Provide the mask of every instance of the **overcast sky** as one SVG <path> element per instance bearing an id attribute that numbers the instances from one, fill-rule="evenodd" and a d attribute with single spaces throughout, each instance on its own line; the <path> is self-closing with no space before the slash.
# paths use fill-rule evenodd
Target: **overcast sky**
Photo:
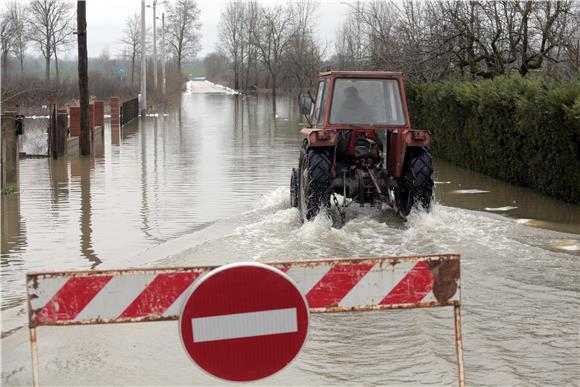
<path id="1" fill-rule="evenodd" d="M 99 57 L 104 50 L 107 50 L 112 58 L 122 50 L 119 42 L 122 37 L 126 17 L 134 13 L 140 13 L 141 5 L 141 0 L 87 0 L 88 45 L 89 57 Z M 201 31 L 202 36 L 201 41 L 202 47 L 199 58 L 215 50 L 218 40 L 217 36 L 220 14 L 226 2 L 225 0 L 214 0 L 212 1 L 197 1 L 201 11 L 200 20 L 202 24 Z M 328 50 L 332 51 L 335 32 L 340 21 L 347 12 L 348 5 L 335 1 L 321 1 L 319 9 L 319 23 L 317 27 L 321 41 L 328 43 Z M 153 13 L 152 8 L 147 8 L 146 17 L 148 27 L 152 25 Z M 276 1 L 260 1 L 265 4 L 287 3 L 287 1 Z M 160 18 L 163 7 L 158 5 L 157 14 Z M 70 55 L 76 56 L 76 50 L 71 50 Z M 145 4 L 151 4 L 153 0 L 148 0 Z"/>

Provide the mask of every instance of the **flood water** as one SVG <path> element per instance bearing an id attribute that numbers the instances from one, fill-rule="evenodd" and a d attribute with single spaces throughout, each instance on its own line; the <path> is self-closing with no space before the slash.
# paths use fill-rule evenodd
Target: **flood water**
<path id="1" fill-rule="evenodd" d="M 138 120 L 115 132 L 106 124 L 105 157 L 79 160 L 21 159 L 19 195 L 2 196 L 2 249 L 1 253 L 3 337 L 2 385 L 29 384 L 29 371 L 19 366 L 30 360 L 12 347 L 18 335 L 27 338 L 24 328 L 24 273 L 34 270 L 116 268 L 131 266 L 217 264 L 245 260 L 299 259 L 340 256 L 401 255 L 456 252 L 461 254 L 463 327 L 466 377 L 469 385 L 579 385 L 580 375 L 580 343 L 578 318 L 580 314 L 580 208 L 436 160 L 436 203 L 431 213 L 412 214 L 405 223 L 389 211 L 349 207 L 345 226 L 335 225 L 324 215 L 302 225 L 297 210 L 290 207 L 288 186 L 291 167 L 297 166 L 300 120 L 291 98 L 281 98 L 275 118 L 267 98 L 198 93 L 194 84 L 177 105 L 165 114 Z M 451 308 L 336 315 L 314 315 L 309 340 L 295 364 L 266 382 L 272 384 L 316 384 L 449 385 L 457 383 Z M 159 360 L 151 347 L 137 345 L 139 363 L 115 356 L 113 339 L 100 338 L 111 342 L 109 347 L 93 340 L 92 355 L 99 365 L 94 371 L 84 363 L 55 359 L 41 371 L 51 384 L 93 384 L 174 385 L 215 383 L 212 379 L 187 379 L 198 370 Z M 115 380 L 101 374 L 109 365 L 119 371 Z M 74 345 L 58 342 L 62 353 Z M 152 345 L 162 352 L 163 344 Z"/>

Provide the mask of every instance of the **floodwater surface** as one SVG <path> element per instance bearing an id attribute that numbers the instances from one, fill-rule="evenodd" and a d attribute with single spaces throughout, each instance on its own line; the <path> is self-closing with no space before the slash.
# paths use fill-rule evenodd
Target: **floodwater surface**
<path id="1" fill-rule="evenodd" d="M 30 385 L 30 355 L 25 328 L 24 273 L 35 270 L 109 268 L 135 266 L 202 265 L 241 261 L 424 254 L 456 252 L 461 254 L 463 326 L 466 376 L 468 385 L 579 385 L 580 375 L 580 344 L 578 318 L 580 310 L 580 208 L 436 160 L 436 202 L 431 213 L 413 213 L 405 223 L 391 211 L 349 206 L 345 225 L 336 225 L 324 214 L 303 225 L 296 209 L 290 207 L 288 186 L 291 167 L 297 166 L 300 120 L 292 98 L 278 100 L 276 116 L 266 98 L 232 96 L 222 91 L 207 94 L 207 85 L 190 84 L 177 107 L 162 114 L 137 120 L 116 132 L 107 125 L 105 157 L 88 160 L 23 159 L 20 163 L 20 193 L 2 197 L 2 385 Z M 336 315 L 313 315 L 308 340 L 296 362 L 264 384 L 298 385 L 311 384 L 451 385 L 457 383 L 451 307 Z M 195 385 L 220 383 L 202 373 L 189 362 L 180 345 L 176 322 L 38 329 L 41 385 Z"/>

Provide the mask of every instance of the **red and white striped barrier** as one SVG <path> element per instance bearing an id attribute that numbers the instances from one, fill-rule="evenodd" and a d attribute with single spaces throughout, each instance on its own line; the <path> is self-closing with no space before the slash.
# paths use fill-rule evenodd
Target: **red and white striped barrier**
<path id="1" fill-rule="evenodd" d="M 181 308 L 197 278 L 210 271 L 214 267 L 195 267 L 171 269 L 145 269 L 61 272 L 57 273 L 32 273 L 27 275 L 30 326 L 129 322 L 178 319 Z M 306 298 L 312 312 L 334 312 L 396 308 L 432 307 L 459 304 L 459 255 L 436 255 L 419 257 L 314 260 L 270 263 L 293 279 Z"/>
<path id="2" fill-rule="evenodd" d="M 453 306 L 459 385 L 464 386 L 460 308 L 460 256 L 455 254 L 403 257 L 381 257 L 350 259 L 328 259 L 267 263 L 289 276 L 307 301 L 311 313 L 348 312 L 389 309 Z M 98 324 L 168 320 L 177 320 L 184 305 L 201 277 L 217 267 L 204 267 L 130 269 L 124 270 L 70 271 L 27 274 L 28 307 L 33 369 L 33 384 L 38 386 L 38 362 L 36 346 L 36 327 L 46 325 Z"/>

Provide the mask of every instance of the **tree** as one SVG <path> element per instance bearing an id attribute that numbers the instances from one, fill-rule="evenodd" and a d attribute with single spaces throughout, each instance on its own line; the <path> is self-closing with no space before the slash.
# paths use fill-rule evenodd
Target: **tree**
<path id="1" fill-rule="evenodd" d="M 244 22 L 245 38 L 247 50 L 244 79 L 244 90 L 254 89 L 257 88 L 258 78 L 258 50 L 254 41 L 255 35 L 251 32 L 256 29 L 259 18 L 259 4 L 255 1 L 249 1 L 246 6 Z M 254 76 L 252 79 L 252 71 Z"/>
<path id="2" fill-rule="evenodd" d="M 335 47 L 338 63 L 338 68 L 346 70 L 359 70 L 364 68 L 367 64 L 369 58 L 366 58 L 368 45 L 366 42 L 367 34 L 365 25 L 359 12 L 352 12 L 340 26 L 337 31 L 337 36 L 335 42 Z M 358 2 L 354 7 L 359 7 Z"/>
<path id="3" fill-rule="evenodd" d="M 310 0 L 306 0 L 300 2 L 292 3 L 292 12 L 295 16 L 293 21 L 291 38 L 286 53 L 286 62 L 288 65 L 288 72 L 294 79 L 299 89 L 313 89 L 320 67 L 320 60 L 323 55 L 322 50 L 315 39 L 315 32 L 314 27 L 316 24 L 318 4 Z"/>
<path id="4" fill-rule="evenodd" d="M 181 72 L 181 64 L 183 60 L 195 56 L 200 48 L 200 35 L 199 30 L 201 26 L 199 21 L 200 11 L 196 3 L 192 0 L 177 0 L 173 6 L 168 6 L 167 17 L 168 22 L 166 26 L 169 46 L 173 50 L 178 72 Z"/>
<path id="5" fill-rule="evenodd" d="M 136 60 L 141 54 L 141 23 L 140 16 L 136 12 L 132 16 L 128 16 L 125 20 L 125 24 L 124 35 L 122 42 L 126 47 L 128 51 L 128 55 L 131 61 L 131 85 L 135 84 L 134 83 L 135 65 Z"/>
<path id="6" fill-rule="evenodd" d="M 12 51 L 18 60 L 20 65 L 20 75 L 23 76 L 24 66 L 24 55 L 28 41 L 28 38 L 26 34 L 26 26 L 24 17 L 25 15 L 25 7 L 19 1 L 13 1 L 8 4 L 8 12 L 12 27 L 13 42 L 12 47 Z"/>
<path id="7" fill-rule="evenodd" d="M 261 8 L 257 25 L 252 29 L 253 38 L 253 42 L 259 53 L 262 63 L 270 75 L 273 106 L 273 111 L 276 112 L 276 92 L 278 79 L 283 67 L 283 54 L 289 45 L 292 37 L 292 31 L 291 27 L 294 19 L 293 9 L 279 5 L 271 8 Z"/>
<path id="8" fill-rule="evenodd" d="M 546 1 L 423 1 L 409 0 L 401 2 L 390 0 L 381 1 L 358 2 L 351 5 L 351 14 L 340 29 L 336 41 L 337 58 L 339 63 L 347 68 L 376 68 L 403 71 L 412 79 L 424 81 L 455 75 L 488 78 L 517 71 L 524 77 L 532 70 L 546 70 L 547 66 L 565 62 L 572 63 L 574 35 L 578 24 L 577 9 L 572 0 Z M 362 65 L 353 63 L 362 59 Z"/>
<path id="9" fill-rule="evenodd" d="M 50 80 L 50 61 L 53 55 L 56 55 L 59 46 L 69 44 L 72 31 L 72 5 L 62 0 L 33 0 L 29 6 L 26 19 L 29 27 L 28 35 L 31 41 L 35 42 L 38 46 L 45 60 L 45 75 L 47 80 Z"/>
<path id="10" fill-rule="evenodd" d="M 234 89 L 240 90 L 240 77 L 243 72 L 244 55 L 247 54 L 247 24 L 245 23 L 246 13 L 246 5 L 242 2 L 237 0 L 228 2 L 221 14 L 219 26 L 219 37 L 221 46 L 223 50 L 227 55 L 233 64 L 234 78 Z"/>
<path id="11" fill-rule="evenodd" d="M 215 81 L 223 81 L 223 77 L 227 70 L 228 64 L 228 58 L 224 55 L 218 52 L 214 52 L 207 55 L 203 60 L 203 64 L 206 71 L 206 78 L 211 79 Z"/>
<path id="12" fill-rule="evenodd" d="M 14 41 L 13 36 L 13 27 L 10 16 L 8 10 L 3 10 L 0 14 L 0 35 L 2 71 L 3 74 L 6 74 L 7 69 L 8 65 L 8 56 L 13 46 Z"/>

